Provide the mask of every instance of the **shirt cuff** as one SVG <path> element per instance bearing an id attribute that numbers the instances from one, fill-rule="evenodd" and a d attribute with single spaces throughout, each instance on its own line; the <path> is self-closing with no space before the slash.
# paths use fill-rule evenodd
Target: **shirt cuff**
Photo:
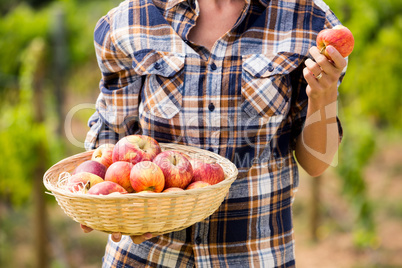
<path id="1" fill-rule="evenodd" d="M 88 122 L 90 129 L 87 134 L 85 142 L 85 148 L 86 150 L 90 150 L 94 149 L 103 144 L 115 144 L 119 140 L 119 136 L 104 123 L 102 121 L 96 112 L 94 115 L 92 115 Z"/>

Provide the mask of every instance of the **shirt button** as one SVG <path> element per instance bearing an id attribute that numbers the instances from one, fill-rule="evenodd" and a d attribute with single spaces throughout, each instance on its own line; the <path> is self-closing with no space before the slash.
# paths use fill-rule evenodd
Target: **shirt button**
<path id="1" fill-rule="evenodd" d="M 215 107 L 213 103 L 210 103 L 208 106 L 209 111 L 212 111 L 210 112 L 214 111 Z"/>
<path id="2" fill-rule="evenodd" d="M 200 245 L 202 241 L 201 237 L 199 236 L 197 236 L 195 240 L 195 243 L 198 245 Z"/>
<path id="3" fill-rule="evenodd" d="M 210 66 L 210 67 L 212 70 L 216 70 L 217 68 L 216 64 L 214 63 L 213 62 Z"/>
<path id="4" fill-rule="evenodd" d="M 160 70 L 161 69 L 161 65 L 157 62 L 154 64 L 154 68 L 157 70 Z"/>
<path id="5" fill-rule="evenodd" d="M 268 71 L 271 72 L 275 69 L 274 68 L 272 64 L 269 64 L 268 67 Z"/>

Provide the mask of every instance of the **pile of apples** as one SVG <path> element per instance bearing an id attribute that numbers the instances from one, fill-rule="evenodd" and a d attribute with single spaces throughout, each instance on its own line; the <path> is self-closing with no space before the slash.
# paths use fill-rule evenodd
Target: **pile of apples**
<path id="1" fill-rule="evenodd" d="M 151 137 L 143 135 L 130 135 L 119 140 L 115 145 L 111 144 L 105 144 L 100 146 L 94 151 L 90 160 L 85 161 L 75 168 L 72 175 L 68 180 L 66 184 L 67 190 L 74 193 L 85 193 L 95 195 L 106 195 L 114 193 L 126 194 L 127 193 L 140 193 L 149 192 L 154 193 L 180 191 L 209 186 L 223 181 L 225 177 L 223 169 L 218 163 L 205 161 L 196 158 L 192 158 L 187 154 L 174 150 L 167 150 L 162 152 L 161 148 L 158 142 Z"/>

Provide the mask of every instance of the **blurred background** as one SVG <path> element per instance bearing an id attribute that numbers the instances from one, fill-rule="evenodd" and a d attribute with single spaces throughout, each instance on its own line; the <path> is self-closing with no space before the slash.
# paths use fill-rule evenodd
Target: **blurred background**
<path id="1" fill-rule="evenodd" d="M 78 224 L 66 216 L 58 206 L 53 196 L 47 194 L 42 182 L 43 174 L 51 165 L 64 158 L 83 151 L 83 143 L 87 129 L 86 122 L 91 114 L 98 94 L 99 73 L 93 47 L 93 30 L 98 19 L 121 1 L 113 0 L 25 0 L 0 0 L 0 223 L 0 267 L 100 267 L 107 235 L 99 232 L 83 235 Z M 339 115 L 343 123 L 344 137 L 337 159 L 337 165 L 318 178 L 312 178 L 303 173 L 294 206 L 297 267 L 345 267 L 349 268 L 402 267 L 402 112 L 402 2 L 398 0 L 327 0 L 325 1 L 355 36 L 355 49 L 349 59 L 348 72 L 340 88 Z"/>

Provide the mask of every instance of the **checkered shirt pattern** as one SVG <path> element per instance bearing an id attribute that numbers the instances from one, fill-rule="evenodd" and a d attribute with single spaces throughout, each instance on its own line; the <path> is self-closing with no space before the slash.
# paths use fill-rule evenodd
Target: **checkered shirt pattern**
<path id="1" fill-rule="evenodd" d="M 86 141 L 86 149 L 92 149 L 103 143 L 114 143 L 124 136 L 137 133 L 154 137 L 157 141 L 184 144 L 209 150 L 225 157 L 235 163 L 239 170 L 239 175 L 219 209 L 207 219 L 184 230 L 159 236 L 138 245 L 132 243 L 129 237 L 124 237 L 118 244 L 109 240 L 103 260 L 103 267 L 295 267 L 294 236 L 292 221 L 292 205 L 298 184 L 298 168 L 293 155 L 296 139 L 301 132 L 305 120 L 307 103 L 306 84 L 302 74 L 304 62 L 309 56 L 309 48 L 314 45 L 318 32 L 326 28 L 331 28 L 340 23 L 331 10 L 321 0 L 246 0 L 241 14 L 232 29 L 217 41 L 211 51 L 188 40 L 189 31 L 195 24 L 200 11 L 197 0 L 126 0 L 99 20 L 94 35 L 96 54 L 102 76 L 96 111 L 89 121 L 90 128 Z"/>

